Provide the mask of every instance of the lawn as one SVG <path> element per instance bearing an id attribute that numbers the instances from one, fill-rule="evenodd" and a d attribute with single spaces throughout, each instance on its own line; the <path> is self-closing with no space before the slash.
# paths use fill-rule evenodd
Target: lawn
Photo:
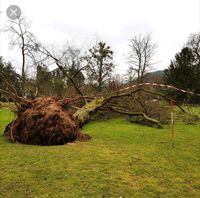
<path id="1" fill-rule="evenodd" d="M 81 197 L 126 197 L 137 197 L 141 198 L 160 197 L 200 197 L 200 125 L 187 125 L 180 123 L 176 124 L 175 129 L 175 149 L 171 145 L 171 132 L 169 126 L 165 126 L 164 129 L 158 129 L 132 124 L 124 119 L 115 119 L 104 121 L 92 122 L 84 127 L 84 132 L 91 135 L 93 139 L 87 142 L 79 142 L 62 146 L 34 146 L 10 143 L 2 136 L 6 124 L 13 119 L 13 114 L 7 109 L 0 109 L 0 197 L 25 198 L 31 197 L 36 198 L 50 197 L 55 198 L 68 197 L 72 198 Z"/>

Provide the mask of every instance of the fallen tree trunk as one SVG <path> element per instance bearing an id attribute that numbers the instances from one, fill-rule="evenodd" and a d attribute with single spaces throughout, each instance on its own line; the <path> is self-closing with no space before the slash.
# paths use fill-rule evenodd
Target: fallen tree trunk
<path id="1" fill-rule="evenodd" d="M 131 96 L 139 92 L 145 92 L 154 95 L 162 96 L 163 97 L 167 100 L 171 100 L 170 99 L 159 93 L 149 91 L 142 88 L 137 88 L 139 89 L 132 90 L 131 92 L 125 93 L 120 93 L 114 94 L 110 96 L 106 97 L 100 97 L 93 100 L 77 110 L 73 115 L 79 122 L 80 126 L 81 126 L 88 122 L 90 118 L 90 115 L 96 112 L 100 108 L 105 107 L 103 108 L 107 108 L 120 114 L 127 115 L 141 116 L 147 121 L 152 124 L 157 125 L 161 123 L 157 120 L 150 117 L 143 112 L 137 113 L 139 112 L 131 112 L 126 111 L 123 109 L 116 108 L 112 106 L 113 105 L 109 103 L 114 99 L 120 99 L 124 97 Z M 174 103 L 177 104 L 179 108 L 185 113 L 184 109 L 178 105 L 178 103 Z"/>

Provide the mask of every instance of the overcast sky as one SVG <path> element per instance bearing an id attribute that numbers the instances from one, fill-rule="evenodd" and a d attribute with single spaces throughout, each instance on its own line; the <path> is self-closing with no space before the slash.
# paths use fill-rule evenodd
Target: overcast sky
<path id="1" fill-rule="evenodd" d="M 167 67 L 174 56 L 182 47 L 187 41 L 188 36 L 192 33 L 196 33 L 200 31 L 200 0 L 55 0 L 0 0 L 0 9 L 2 13 L 0 15 L 0 27 L 2 28 L 7 22 L 6 10 L 9 5 L 16 4 L 21 8 L 23 14 L 31 23 L 32 32 L 36 35 L 37 39 L 42 42 L 52 44 L 60 44 L 65 41 L 70 40 L 74 41 L 78 45 L 84 45 L 86 42 L 89 47 L 97 38 L 105 41 L 111 46 L 115 53 L 115 61 L 118 65 L 117 71 L 124 72 L 128 67 L 126 63 L 125 55 L 128 51 L 128 47 L 129 39 L 135 35 L 141 33 L 151 32 L 153 39 L 158 45 L 157 53 L 155 57 L 156 64 L 155 69 L 162 69 Z M 1 32 L 0 39 L 0 54 L 7 60 L 11 61 L 15 65 L 20 63 L 19 60 L 20 52 L 17 53 L 9 49 L 8 40 L 5 34 Z"/>

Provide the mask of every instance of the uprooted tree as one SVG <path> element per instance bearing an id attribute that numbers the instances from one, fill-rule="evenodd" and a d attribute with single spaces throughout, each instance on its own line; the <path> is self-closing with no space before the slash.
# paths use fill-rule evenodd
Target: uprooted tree
<path id="1" fill-rule="evenodd" d="M 31 50 L 36 50 L 49 58 L 53 60 L 63 74 L 68 80 L 74 88 L 78 96 L 74 98 L 68 98 L 62 99 L 54 97 L 41 97 L 30 99 L 19 97 L 14 87 L 4 79 L 8 89 L 0 90 L 4 94 L 9 96 L 15 104 L 16 119 L 7 126 L 4 135 L 9 138 L 10 141 L 28 144 L 47 145 L 53 145 L 64 144 L 78 140 L 87 140 L 91 137 L 81 132 L 80 128 L 94 116 L 104 115 L 110 115 L 113 111 L 115 114 L 126 115 L 133 121 L 140 123 L 147 124 L 151 126 L 159 126 L 167 121 L 167 116 L 165 113 L 165 107 L 159 105 L 158 100 L 162 98 L 169 101 L 169 99 L 163 92 L 166 89 L 172 89 L 185 92 L 184 90 L 178 90 L 177 88 L 170 86 L 147 83 L 129 86 L 113 92 L 95 96 L 85 96 L 74 79 L 64 68 L 62 58 L 65 54 L 64 52 L 60 58 L 55 57 L 50 51 L 38 44 L 35 44 Z M 173 102 L 185 113 L 184 109 L 175 101 Z M 162 87 L 162 92 L 155 91 L 161 89 Z M 82 67 L 78 70 L 81 71 Z"/>
<path id="2" fill-rule="evenodd" d="M 158 126 L 167 119 L 166 117 L 162 118 L 163 114 L 157 115 L 155 116 L 156 108 L 152 112 L 148 110 L 148 105 L 138 99 L 137 93 L 141 92 L 146 93 L 145 97 L 148 99 L 153 95 L 169 100 L 164 94 L 145 89 L 146 84 L 141 84 L 134 87 L 133 86 L 128 89 L 122 90 L 116 93 L 114 93 L 108 96 L 100 96 L 95 98 L 82 96 L 72 99 L 69 98 L 65 99 L 61 99 L 53 97 L 39 97 L 32 100 L 19 97 L 13 92 L 4 91 L 4 93 L 9 94 L 13 99 L 17 108 L 15 112 L 17 115 L 16 119 L 7 126 L 5 130 L 5 135 L 13 142 L 18 142 L 27 144 L 48 145 L 64 144 L 78 140 L 87 140 L 91 138 L 87 135 L 82 133 L 80 129 L 84 124 L 90 121 L 91 117 L 99 112 L 104 112 L 104 114 L 108 114 L 113 111 L 119 114 L 126 115 L 133 118 L 134 117 L 139 118 L 138 121 L 139 121 L 152 126 Z M 159 109 L 157 105 L 153 106 L 157 108 L 157 114 L 163 111 L 163 107 Z M 183 112 L 186 111 L 174 101 Z M 140 104 L 142 111 L 137 111 Z"/>

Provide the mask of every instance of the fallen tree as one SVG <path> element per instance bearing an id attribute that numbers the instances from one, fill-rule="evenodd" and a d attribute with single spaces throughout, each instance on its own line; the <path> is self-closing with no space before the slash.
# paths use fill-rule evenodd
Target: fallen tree
<path id="1" fill-rule="evenodd" d="M 152 126 L 159 126 L 169 120 L 168 119 L 165 106 L 160 106 L 159 102 L 155 103 L 153 100 L 159 100 L 162 98 L 168 101 L 170 100 L 165 94 L 155 91 L 156 88 L 172 89 L 190 94 L 194 94 L 194 93 L 185 91 L 172 86 L 152 83 L 147 83 L 129 86 L 114 92 L 104 95 L 99 95 L 95 97 L 88 97 L 84 95 L 73 79 L 64 69 L 60 60 L 52 55 L 49 51 L 42 47 L 36 46 L 37 50 L 54 60 L 58 67 L 69 80 L 79 96 L 76 98 L 71 98 L 61 99 L 53 97 L 42 97 L 30 99 L 23 98 L 18 96 L 14 88 L 10 83 L 6 82 L 8 90 L 0 90 L 2 92 L 10 97 L 15 104 L 16 108 L 15 112 L 17 118 L 6 127 L 4 135 L 13 143 L 18 142 L 27 144 L 48 145 L 53 145 L 64 144 L 78 140 L 87 140 L 91 137 L 82 133 L 80 129 L 84 124 L 91 120 L 91 117 L 99 112 L 104 112 L 105 115 L 109 115 L 112 112 L 130 117 L 139 117 L 140 123 L 146 124 Z M 174 100 L 174 104 L 178 106 L 184 114 L 187 112 Z M 151 89 L 146 89 L 146 87 L 151 87 Z M 150 107 L 149 109 L 150 104 L 154 104 Z"/>
<path id="2" fill-rule="evenodd" d="M 132 101 L 137 94 L 137 93 L 141 92 L 153 95 L 161 96 L 167 100 L 170 100 L 166 96 L 160 93 L 154 92 L 143 88 L 145 84 L 141 85 L 138 85 L 133 88 L 129 87 L 115 93 L 113 93 L 109 96 L 100 96 L 96 98 L 86 97 L 82 96 L 72 99 L 61 99 L 53 97 L 40 97 L 32 100 L 23 98 L 16 95 L 16 93 L 5 91 L 3 92 L 11 96 L 16 106 L 16 119 L 13 121 L 6 127 L 4 135 L 13 143 L 18 142 L 26 144 L 47 145 L 54 145 L 65 144 L 69 142 L 80 141 L 84 141 L 90 139 L 91 137 L 81 132 L 80 128 L 90 120 L 91 116 L 103 110 L 106 114 L 106 111 L 113 111 L 119 114 L 129 116 L 139 117 L 143 119 L 145 123 L 151 126 L 160 126 L 160 120 L 153 118 L 146 112 L 131 111 L 128 106 L 123 107 L 122 102 L 123 101 L 128 104 L 127 100 Z M 185 113 L 184 109 L 175 101 L 174 101 L 181 110 L 181 111 Z"/>

